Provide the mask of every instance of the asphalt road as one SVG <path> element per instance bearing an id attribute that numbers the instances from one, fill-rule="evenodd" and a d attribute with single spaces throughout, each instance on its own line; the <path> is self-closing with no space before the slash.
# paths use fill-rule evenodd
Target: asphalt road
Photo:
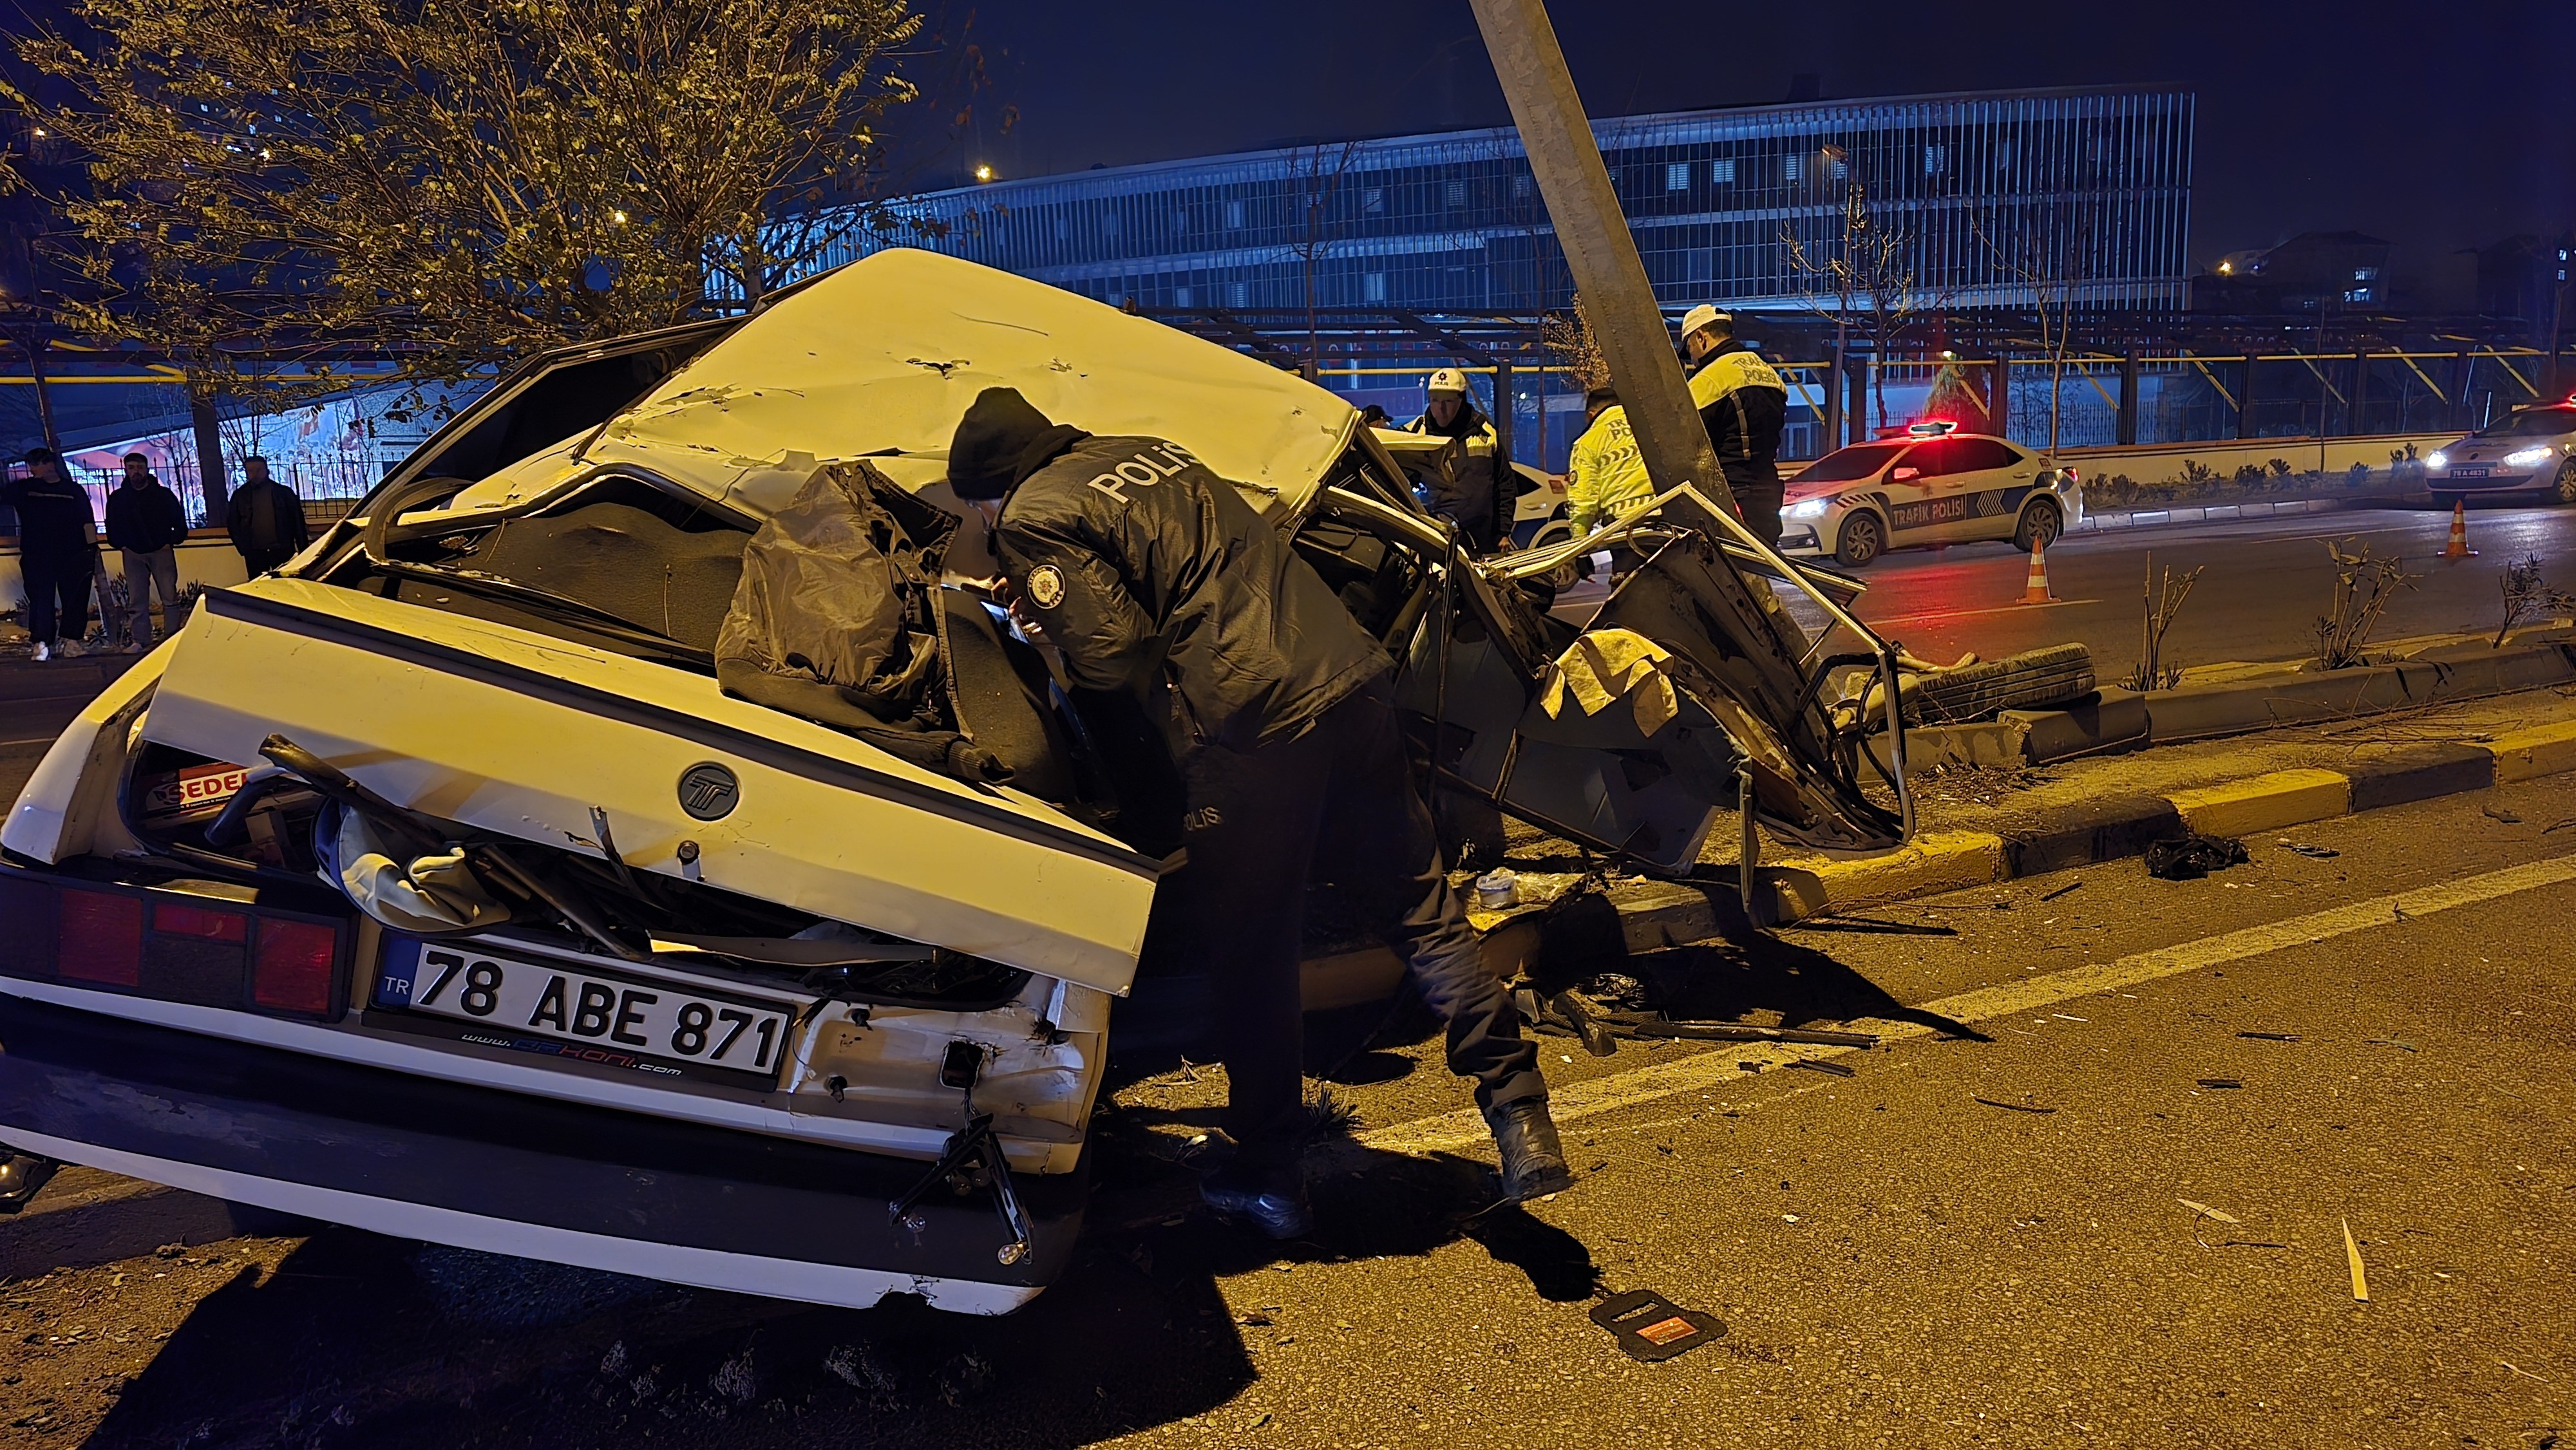
<path id="1" fill-rule="evenodd" d="M 2566 1097 L 2565 1019 L 2576 1006 L 2576 957 L 2562 943 L 2576 893 L 2575 781 L 2562 777 L 2302 827 L 2297 840 L 2341 854 L 2312 860 L 2258 838 L 2253 862 L 2199 882 L 2155 883 L 2130 860 L 1623 964 L 1746 1021 L 1860 1024 L 1890 1035 L 1881 1049 L 1830 1057 L 1849 1077 L 1789 1067 L 1776 1052 L 1625 1045 L 1605 1060 L 1552 1038 L 1544 1059 L 1584 1182 L 1550 1203 L 1488 1213 L 1489 1171 L 1454 1117 L 1467 1103 L 1417 1022 L 1322 1023 L 1312 1056 L 1358 1129 L 1323 1157 L 1316 1241 L 1274 1248 L 1191 1213 L 1183 1157 L 1220 1088 L 1213 1068 L 1128 1083 L 1101 1124 L 1089 1247 L 1058 1287 L 1010 1320 L 959 1320 L 903 1304 L 855 1314 L 693 1293 L 445 1253 L 338 1229 L 67 1271 L 0 1292 L 0 1443 L 125 1445 L 1254 1446 L 2553 1446 L 2576 1434 L 2576 1134 Z M 1631 1362 L 1585 1314 L 1598 1293 L 1641 1287 L 1725 1320 L 1726 1335 L 1662 1366 Z M 2346 1228 L 2369 1294 L 2357 1301 Z"/>
<path id="2" fill-rule="evenodd" d="M 2384 639 L 2459 631 L 2493 631 L 2501 620 L 2500 580 L 2505 564 L 2537 555 L 2553 583 L 2576 588 L 2576 510 L 2545 508 L 2473 511 L 2467 522 L 2475 559 L 2447 562 L 2436 557 L 2448 539 L 2450 515 L 2431 511 L 2353 511 L 2169 528 L 2124 529 L 2072 536 L 2048 552 L 2045 561 L 2057 605 L 2021 606 L 2029 559 L 2001 543 L 1891 553 L 1856 573 L 1870 587 L 1858 605 L 1859 618 L 1923 658 L 1945 663 L 1970 650 L 1988 659 L 2073 639 L 2092 646 L 2100 679 L 2113 683 L 2138 661 L 2146 570 L 2204 570 L 2166 639 L 2165 662 L 2184 665 L 2303 657 L 2314 649 L 2314 623 L 2329 608 L 2336 570 L 2327 544 L 2401 559 L 2414 584 L 2396 597 L 2374 637 Z"/>

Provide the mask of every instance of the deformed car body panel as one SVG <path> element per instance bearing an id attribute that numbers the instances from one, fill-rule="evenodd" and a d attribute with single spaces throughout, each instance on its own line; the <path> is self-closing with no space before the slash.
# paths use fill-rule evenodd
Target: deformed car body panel
<path id="1" fill-rule="evenodd" d="M 698 881 L 1117 994 L 1127 989 L 1142 939 L 1158 864 L 1038 803 L 922 770 L 842 733 L 726 696 L 711 679 L 512 628 L 308 581 L 270 578 L 212 596 L 163 671 L 146 726 L 147 738 L 221 760 L 255 763 L 265 737 L 281 733 L 396 804 L 439 818 L 556 847 L 592 838 L 592 809 L 605 810 L 631 868 Z M 693 819 L 682 802 L 681 777 L 705 763 L 721 764 L 740 783 L 736 803 L 718 819 Z"/>
<path id="2" fill-rule="evenodd" d="M 1327 390 L 1256 360 L 1060 289 L 927 251 L 892 248 L 829 274 L 760 311 L 612 421 L 581 452 L 585 463 L 638 463 L 763 516 L 783 505 L 819 461 L 893 455 L 945 455 L 958 420 L 982 388 L 1013 386 L 1050 417 L 1101 434 L 1179 438 L 1215 472 L 1246 487 L 1274 519 L 1298 514 L 1357 426 L 1357 413 Z"/>
<path id="3" fill-rule="evenodd" d="M 1610 614 L 1676 655 L 1681 708 L 1651 734 L 1624 708 L 1577 719 L 1538 708 L 1548 667 L 1573 637 L 1496 563 L 1465 560 L 1344 401 L 1291 373 L 1041 284 L 928 253 L 893 251 L 794 289 L 740 321 L 549 354 L 516 373 L 280 575 L 211 595 L 180 634 L 94 704 L 51 753 L 0 836 L 0 948 L 19 929 L 43 951 L 0 954 L 0 1140 L 26 1150 L 381 1231 L 723 1288 L 850 1305 L 909 1289 L 948 1309 L 1006 1312 L 1058 1272 L 1079 1220 L 1084 1139 L 1115 995 L 1129 987 L 1162 863 L 1103 832 L 1136 797 L 951 777 L 836 729 L 726 694 L 687 621 L 725 612 L 709 587 L 676 591 L 664 566 L 653 602 L 593 599 L 562 573 L 514 572 L 504 535 L 524 546 L 618 479 L 709 528 L 751 533 L 823 468 L 856 461 L 937 502 L 952 427 L 981 387 L 1005 383 L 1077 427 L 1175 437 L 1245 489 L 1400 659 L 1406 703 L 1453 725 L 1442 767 L 1514 812 L 1673 873 L 1687 870 L 1731 784 L 1732 733 L 1753 739 L 1764 815 L 1845 842 L 1891 835 L 1766 657 L 1782 645 L 1713 555 L 1655 601 L 1626 590 Z M 693 960 L 628 918 L 591 931 L 568 909 L 454 933 L 449 945 L 656 989 L 730 991 L 794 1022 L 795 1051 L 763 1082 L 678 1081 L 546 1053 L 536 1020 L 462 1037 L 370 986 L 394 978 L 383 935 L 344 900 L 330 1011 L 264 1012 L 239 927 L 227 948 L 162 925 L 253 911 L 262 891 L 319 894 L 311 859 L 239 858 L 244 880 L 205 880 L 214 825 L 189 844 L 124 811 L 140 772 L 253 764 L 309 802 L 345 785 L 465 856 L 545 847 L 555 870 L 653 910 L 732 912 L 730 932 L 655 917 Z M 1008 651 L 982 595 L 933 588 L 954 730 L 1051 750 L 1055 687 L 1025 641 Z M 1014 979 L 1005 992 L 905 994 L 863 974 L 828 980 L 745 952 L 836 924 L 929 947 Z M 53 929 L 73 904 L 123 921 L 148 979 L 101 985 Z M 226 963 L 214 997 L 155 997 L 155 952 L 198 971 L 208 950 Z M 1026 1233 L 1004 1228 L 1009 1198 L 967 1153 L 983 1141 L 1021 1174 Z M 684 794 L 683 779 L 714 765 L 733 788 L 724 810 Z M 950 580 L 978 577 L 971 526 L 943 560 Z M 934 1186 L 921 1214 L 896 1219 L 887 1202 Z"/>

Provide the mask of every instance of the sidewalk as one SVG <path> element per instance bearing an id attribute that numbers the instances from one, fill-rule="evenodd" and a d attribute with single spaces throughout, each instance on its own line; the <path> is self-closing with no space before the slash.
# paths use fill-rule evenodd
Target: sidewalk
<path id="1" fill-rule="evenodd" d="M 1767 847 L 1757 866 L 1755 909 L 1767 925 L 1796 921 L 2142 854 L 2149 843 L 2192 833 L 2244 839 L 2250 849 L 2278 849 L 2304 823 L 2576 769 L 2576 689 L 2551 689 L 2426 707 L 2372 717 L 2030 767 L 2019 763 L 1938 767 L 1917 776 L 1918 832 L 1903 850 L 1847 860 Z M 1741 929 L 1735 831 L 1724 821 L 1703 855 L 1699 880 L 1681 882 L 1613 877 L 1605 894 L 1631 950 L 1682 944 Z M 1517 922 L 1537 929 L 1548 908 L 1582 886 L 1579 872 L 1519 871 L 1520 908 L 1474 916 L 1503 955 L 1537 950 L 1537 930 L 1508 931 Z M 1565 843 L 1516 831 L 1507 865 L 1556 866 L 1574 853 Z"/>

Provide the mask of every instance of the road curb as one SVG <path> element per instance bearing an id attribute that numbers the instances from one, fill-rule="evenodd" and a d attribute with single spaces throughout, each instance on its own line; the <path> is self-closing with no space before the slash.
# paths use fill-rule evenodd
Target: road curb
<path id="1" fill-rule="evenodd" d="M 2511 732 L 2485 744 L 2423 743 L 2349 770 L 2291 769 L 2185 790 L 2099 799 L 2015 818 L 1993 831 L 1933 831 L 1895 852 L 1861 859 L 1792 858 L 1759 866 L 1755 903 L 1768 906 L 1768 924 L 1780 924 L 2140 855 L 2150 843 L 2190 832 L 2233 837 L 2266 833 L 2389 806 L 2483 790 L 2497 784 L 2576 771 L 2576 721 Z M 1733 913 L 1734 885 L 1729 883 L 1640 882 L 1614 889 L 1609 899 L 1620 919 L 1621 935 L 1633 951 L 1714 936 Z"/>
<path id="2" fill-rule="evenodd" d="M 2189 684 L 2145 694 L 2105 685 L 2083 703 L 2055 709 L 2003 711 L 1995 721 L 1958 725 L 1917 725 L 1906 732 L 1909 769 L 1968 766 L 2018 760 L 2037 766 L 2064 759 L 2255 733 L 2285 726 L 2331 722 L 2576 683 L 2576 642 L 2544 639 L 2497 649 L 2480 642 L 2434 648 L 2395 663 L 2312 673 L 2290 670 L 2210 684 Z M 1887 767 L 1886 736 L 1870 736 L 1867 749 Z"/>

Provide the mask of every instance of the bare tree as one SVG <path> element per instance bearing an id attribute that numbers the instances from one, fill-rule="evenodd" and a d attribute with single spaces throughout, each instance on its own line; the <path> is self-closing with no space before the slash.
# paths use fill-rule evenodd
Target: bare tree
<path id="1" fill-rule="evenodd" d="M 1543 324 L 1545 346 L 1566 369 L 1578 389 L 1585 392 L 1611 382 L 1607 362 L 1579 297 L 1568 315 L 1561 318 L 1551 317 Z"/>
<path id="2" fill-rule="evenodd" d="M 1915 261 L 1917 240 L 1897 209 L 1871 202 L 1862 172 L 1843 147 L 1827 145 L 1815 160 L 1843 173 L 1844 190 L 1835 228 L 1821 239 L 1802 238 L 1793 225 L 1784 222 L 1779 233 L 1790 274 L 1809 280 L 1801 298 L 1808 310 L 1835 325 L 1835 373 L 1839 380 L 1848 364 L 1850 331 L 1857 313 L 1876 363 L 1873 396 L 1879 427 L 1887 424 L 1884 364 L 1926 302 L 1919 289 Z"/>
<path id="3" fill-rule="evenodd" d="M 2071 200 L 2026 202 L 2002 218 L 1989 213 L 1971 213 L 1969 224 L 1998 273 L 2011 278 L 2032 295 L 2040 349 L 2050 369 L 2048 448 L 2053 456 L 2060 446 L 2063 405 L 2063 381 L 2071 358 L 2078 305 L 2094 275 L 2097 208 L 2081 190 Z"/>
<path id="4" fill-rule="evenodd" d="M 1351 140 L 1338 143 L 1319 142 L 1296 148 L 1288 158 L 1290 190 L 1299 209 L 1300 228 L 1290 246 L 1301 260 L 1309 337 L 1303 374 L 1314 381 L 1320 370 L 1317 273 L 1322 262 L 1340 238 L 1344 217 L 1337 204 L 1346 174 L 1361 150 L 1359 141 Z"/>
<path id="5" fill-rule="evenodd" d="M 200 393 L 282 386 L 275 362 L 307 360 L 286 391 L 319 392 L 346 385 L 319 359 L 349 349 L 394 359 L 406 381 L 450 380 L 534 348 L 672 323 L 757 299 L 809 264 L 827 236 L 792 219 L 869 200 L 883 114 L 917 93 L 892 67 L 920 26 L 904 0 L 853 0 L 823 7 L 776 0 L 308 0 L 282 7 L 223 0 L 83 0 L 81 17 L 105 42 L 94 56 L 54 32 L 21 41 L 21 56 L 76 97 L 42 116 L 90 157 L 94 194 L 65 199 L 96 300 L 67 304 L 64 321 L 92 335 L 136 340 L 189 363 Z M 269 359 L 265 380 L 241 375 L 242 357 Z"/>

